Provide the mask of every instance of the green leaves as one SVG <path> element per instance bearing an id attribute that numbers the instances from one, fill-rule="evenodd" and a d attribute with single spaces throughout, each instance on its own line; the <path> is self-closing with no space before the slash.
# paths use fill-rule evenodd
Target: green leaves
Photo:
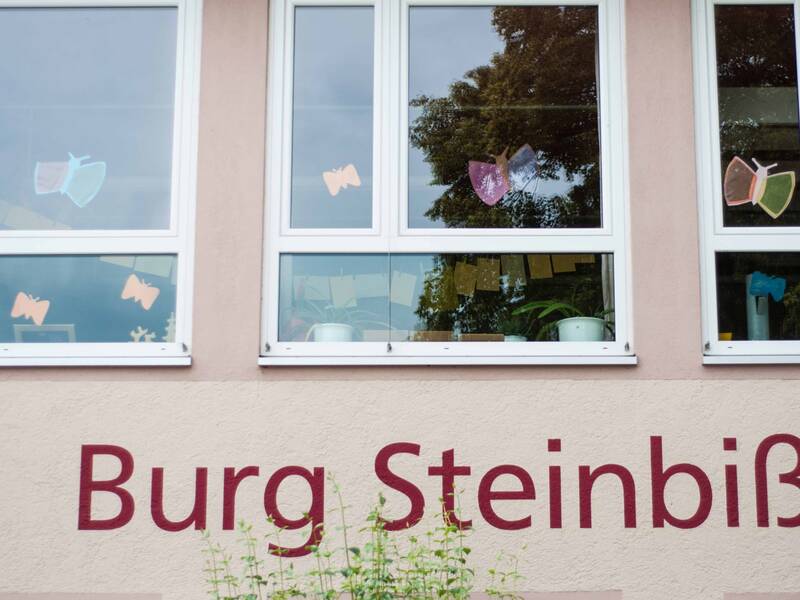
<path id="1" fill-rule="evenodd" d="M 475 572 L 468 564 L 472 549 L 464 543 L 471 531 L 461 530 L 446 519 L 443 510 L 436 518 L 437 525 L 420 534 L 403 536 L 385 531 L 383 513 L 387 504 L 384 496 L 380 495 L 359 531 L 363 541 L 359 544 L 348 544 L 344 502 L 336 485 L 334 490 L 339 500 L 340 530 L 344 543 L 341 547 L 332 548 L 327 536 L 317 544 L 309 546 L 310 557 L 296 563 L 280 556 L 272 557 L 271 571 L 259 556 L 260 544 L 254 535 L 252 526 L 241 521 L 238 526 L 239 542 L 243 548 L 237 564 L 241 574 L 234 574 L 233 560 L 219 544 L 215 544 L 207 531 L 202 532 L 206 565 L 204 569 L 209 596 L 215 600 L 467 600 L 474 589 Z M 512 588 L 521 578 L 516 567 L 516 558 L 510 563 L 508 555 L 500 554 L 497 565 L 487 571 L 491 584 L 485 592 L 499 600 L 512 600 L 518 597 Z M 275 537 L 279 545 L 281 529 L 275 528 L 265 538 Z M 461 520 L 461 511 L 458 502 L 454 514 Z M 303 565 L 303 570 L 296 569 L 294 564 Z"/>

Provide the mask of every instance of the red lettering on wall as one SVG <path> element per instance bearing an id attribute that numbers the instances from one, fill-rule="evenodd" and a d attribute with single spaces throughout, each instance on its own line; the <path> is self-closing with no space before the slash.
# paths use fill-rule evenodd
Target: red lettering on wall
<path id="1" fill-rule="evenodd" d="M 134 500 L 131 494 L 120 486 L 130 479 L 134 470 L 134 461 L 132 455 L 125 449 L 119 446 L 107 445 L 83 445 L 81 451 L 80 479 L 78 525 L 78 530 L 107 530 L 119 528 L 127 524 L 132 518 L 134 514 Z M 92 519 L 92 494 L 96 492 L 102 492 L 111 493 L 117 496 L 121 503 L 120 511 L 116 517 L 105 519 Z M 120 463 L 120 472 L 118 476 L 110 480 L 96 481 L 93 476 L 93 460 L 96 455 L 105 455 L 112 456 L 118 459 Z"/>
<path id="2" fill-rule="evenodd" d="M 271 554 L 292 558 L 300 557 L 310 554 L 310 546 L 319 544 L 323 536 L 324 510 L 324 469 L 320 467 L 315 467 L 313 473 L 302 467 L 296 466 L 288 466 L 277 470 L 269 479 L 264 491 L 264 505 L 267 516 L 271 519 L 277 528 L 289 530 L 296 530 L 311 525 L 311 529 L 307 541 L 300 546 L 291 548 L 278 546 L 270 543 L 268 549 Z M 282 482 L 287 478 L 293 476 L 301 477 L 306 480 L 311 491 L 311 504 L 309 510 L 300 519 L 289 519 L 282 514 L 277 505 L 277 493 Z"/>
<path id="3" fill-rule="evenodd" d="M 410 509 L 406 516 L 398 519 L 384 522 L 384 528 L 388 531 L 398 531 L 412 527 L 420 521 L 424 514 L 425 502 L 423 494 L 417 486 L 392 472 L 389 467 L 389 459 L 396 454 L 410 454 L 419 457 L 420 447 L 417 443 L 398 442 L 386 446 L 379 451 L 375 458 L 374 465 L 374 470 L 380 481 L 389 487 L 405 495 L 410 500 Z"/>
<path id="4" fill-rule="evenodd" d="M 235 502 L 236 494 L 239 485 L 245 478 L 259 475 L 259 467 L 255 466 L 248 466 L 237 472 L 235 468 L 231 467 L 224 468 L 223 485 L 223 530 L 232 530 L 235 526 Z"/>
<path id="5" fill-rule="evenodd" d="M 427 473 L 431 476 L 442 476 L 442 488 L 443 515 L 446 524 L 451 524 L 462 530 L 471 527 L 473 521 L 469 520 L 460 520 L 455 513 L 455 476 L 469 476 L 472 469 L 468 466 L 456 466 L 454 459 L 454 449 L 450 449 L 442 452 L 442 466 L 430 466 Z"/>
<path id="6" fill-rule="evenodd" d="M 696 528 L 706 521 L 712 506 L 712 490 L 709 478 L 699 467 L 688 463 L 682 463 L 674 465 L 665 470 L 663 468 L 663 459 L 662 438 L 654 435 L 651 439 L 651 470 L 652 486 L 653 526 L 657 528 L 664 527 L 665 522 L 682 529 Z M 699 490 L 699 498 L 698 507 L 695 513 L 687 519 L 681 519 L 672 515 L 666 505 L 665 498 L 665 488 L 670 478 L 678 474 L 686 474 L 693 478 Z"/>
<path id="7" fill-rule="evenodd" d="M 548 482 L 549 492 L 550 527 L 554 529 L 560 529 L 562 526 L 562 502 L 561 479 L 561 467 L 554 465 L 549 467 L 549 478 Z M 561 439 L 548 439 L 548 452 L 557 453 L 561 453 Z"/>
<path id="8" fill-rule="evenodd" d="M 730 527 L 739 527 L 739 508 L 738 485 L 738 473 L 736 465 L 725 465 L 725 472 L 726 500 L 727 525 Z M 734 453 L 737 449 L 737 438 L 723 438 L 723 450 Z"/>
<path id="9" fill-rule="evenodd" d="M 166 531 L 177 532 L 185 529 L 194 523 L 194 529 L 201 530 L 206 529 L 207 495 L 207 468 L 197 468 L 195 476 L 195 492 L 193 508 L 189 515 L 181 521 L 172 521 L 166 518 L 164 511 L 163 493 L 164 483 L 164 469 L 160 467 L 152 468 L 151 512 L 152 518 L 157 527 Z"/>
<path id="10" fill-rule="evenodd" d="M 531 515 L 517 520 L 507 520 L 498 516 L 491 505 L 493 500 L 535 500 L 535 494 L 534 482 L 528 473 L 521 467 L 514 465 L 502 465 L 493 468 L 487 472 L 481 480 L 479 486 L 478 498 L 480 511 L 483 517 L 490 525 L 503 530 L 517 530 L 530 527 L 532 522 Z M 514 491 L 493 491 L 492 486 L 496 479 L 503 475 L 510 475 L 516 477 L 521 484 L 522 489 Z"/>
<path id="11" fill-rule="evenodd" d="M 634 478 L 629 470 L 619 464 L 606 464 L 592 471 L 589 466 L 579 466 L 579 500 L 580 528 L 592 528 L 592 489 L 595 482 L 599 477 L 606 475 L 616 475 L 620 480 L 622 485 L 624 513 L 624 527 L 629 528 L 636 528 L 636 495 Z"/>
<path id="12" fill-rule="evenodd" d="M 800 489 L 800 438 L 790 434 L 777 434 L 768 437 L 761 442 L 757 449 L 755 457 L 755 474 L 757 517 L 757 523 L 759 527 L 769 527 L 768 483 L 767 478 L 767 461 L 769 453 L 776 445 L 783 444 L 791 446 L 797 455 L 797 461 L 795 466 L 792 470 L 779 475 L 779 483 L 790 485 Z M 777 526 L 790 528 L 800 526 L 800 513 L 793 517 L 777 517 Z"/>

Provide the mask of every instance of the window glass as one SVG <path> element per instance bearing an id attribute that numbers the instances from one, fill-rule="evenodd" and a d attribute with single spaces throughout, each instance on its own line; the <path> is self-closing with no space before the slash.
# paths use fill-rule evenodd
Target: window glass
<path id="1" fill-rule="evenodd" d="M 280 341 L 387 341 L 444 342 L 608 341 L 614 338 L 613 260 L 611 255 L 577 254 L 475 254 L 310 255 L 281 256 L 281 280 Z"/>
<path id="2" fill-rule="evenodd" d="M 0 343 L 133 342 L 175 342 L 175 325 L 177 262 L 175 256 L 163 255 L 90 255 L 75 256 L 0 256 Z"/>
<path id="3" fill-rule="evenodd" d="M 755 226 L 800 226 L 800 205 L 795 200 L 796 193 L 795 184 L 800 161 L 800 137 L 798 133 L 798 101 L 794 5 L 728 5 L 715 7 L 720 140 L 723 187 L 723 223 L 730 227 Z"/>
<path id="4" fill-rule="evenodd" d="M 293 136 L 291 194 L 291 227 L 296 228 L 370 228 L 372 223 L 373 97 L 373 7 L 299 7 L 295 9 L 294 52 Z"/>
<path id="5" fill-rule="evenodd" d="M 800 340 L 800 252 L 725 252 L 716 254 L 718 321 L 720 341 L 755 340 Z"/>
<path id="6" fill-rule="evenodd" d="M 408 223 L 411 228 L 594 228 L 602 226 L 597 68 L 598 20 L 596 7 L 526 6 L 474 6 L 470 7 L 411 7 L 410 14 Z"/>
<path id="7" fill-rule="evenodd" d="M 170 227 L 174 100 L 175 96 L 177 9 L 167 7 L 129 8 L 0 8 L 0 209 L 0 229 L 27 230 L 73 229 L 166 229 Z"/>
<path id="8" fill-rule="evenodd" d="M 280 292 L 279 341 L 345 342 L 360 341 L 389 341 L 389 260 L 387 254 L 301 254 L 280 256 Z"/>

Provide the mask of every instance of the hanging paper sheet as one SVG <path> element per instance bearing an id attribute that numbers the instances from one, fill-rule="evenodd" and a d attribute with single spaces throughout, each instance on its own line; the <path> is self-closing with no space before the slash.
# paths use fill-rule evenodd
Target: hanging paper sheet
<path id="1" fill-rule="evenodd" d="M 449 266 L 445 266 L 442 271 L 441 278 L 437 292 L 437 302 L 436 309 L 444 311 L 449 311 L 456 310 L 459 306 L 458 294 L 456 288 L 454 269 Z"/>
<path id="2" fill-rule="evenodd" d="M 489 259 L 479 258 L 477 261 L 477 278 L 476 289 L 483 291 L 499 291 L 500 287 L 500 261 L 496 259 Z"/>
<path id="3" fill-rule="evenodd" d="M 361 274 L 355 276 L 355 292 L 357 298 L 372 298 L 387 297 L 389 288 L 388 277 L 385 273 L 377 273 L 373 274 Z"/>
<path id="4" fill-rule="evenodd" d="M 354 276 L 350 275 L 344 276 L 336 276 L 330 278 L 330 287 L 332 303 L 335 308 L 354 308 L 357 304 Z"/>
<path id="5" fill-rule="evenodd" d="M 514 254 L 516 255 L 501 255 L 501 262 L 503 274 L 508 277 L 508 284 L 513 287 L 520 287 L 526 285 L 526 276 L 524 264 L 524 259 L 522 255 Z"/>
<path id="6" fill-rule="evenodd" d="M 414 294 L 417 280 L 417 276 L 395 270 L 392 274 L 390 299 L 392 303 L 411 307 L 414 302 Z"/>
<path id="7" fill-rule="evenodd" d="M 457 262 L 455 268 L 454 277 L 457 294 L 461 295 L 472 296 L 474 293 L 477 281 L 477 267 L 465 262 Z"/>
<path id="8" fill-rule="evenodd" d="M 331 297 L 329 278 L 321 276 L 294 276 L 293 283 L 296 298 L 308 301 L 330 301 Z"/>
<path id="9" fill-rule="evenodd" d="M 576 255 L 568 254 L 553 254 L 552 257 L 553 271 L 557 273 L 576 272 Z"/>
<path id="10" fill-rule="evenodd" d="M 135 257 L 135 261 L 134 270 L 143 273 L 165 278 L 169 277 L 173 266 L 174 260 L 174 256 L 152 255 L 141 255 Z"/>
<path id="11" fill-rule="evenodd" d="M 538 255 L 527 255 L 528 264 L 532 279 L 548 279 L 553 277 L 553 272 L 550 255 L 536 254 Z"/>

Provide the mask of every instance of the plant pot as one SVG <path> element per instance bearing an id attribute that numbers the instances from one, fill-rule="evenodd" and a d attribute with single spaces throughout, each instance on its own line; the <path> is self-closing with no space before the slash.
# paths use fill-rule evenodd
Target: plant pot
<path id="1" fill-rule="evenodd" d="M 507 342 L 526 342 L 528 341 L 526 337 L 525 336 L 517 335 L 505 335 L 504 337 L 504 341 Z"/>
<path id="2" fill-rule="evenodd" d="M 315 342 L 352 342 L 355 336 L 355 331 L 353 327 L 347 324 L 335 323 L 320 323 L 312 326 L 307 335 L 307 340 L 310 339 Z"/>
<path id="3" fill-rule="evenodd" d="M 561 320 L 557 322 L 558 336 L 560 342 L 594 342 L 603 341 L 605 337 L 606 321 L 598 318 L 588 317 L 574 317 Z"/>

